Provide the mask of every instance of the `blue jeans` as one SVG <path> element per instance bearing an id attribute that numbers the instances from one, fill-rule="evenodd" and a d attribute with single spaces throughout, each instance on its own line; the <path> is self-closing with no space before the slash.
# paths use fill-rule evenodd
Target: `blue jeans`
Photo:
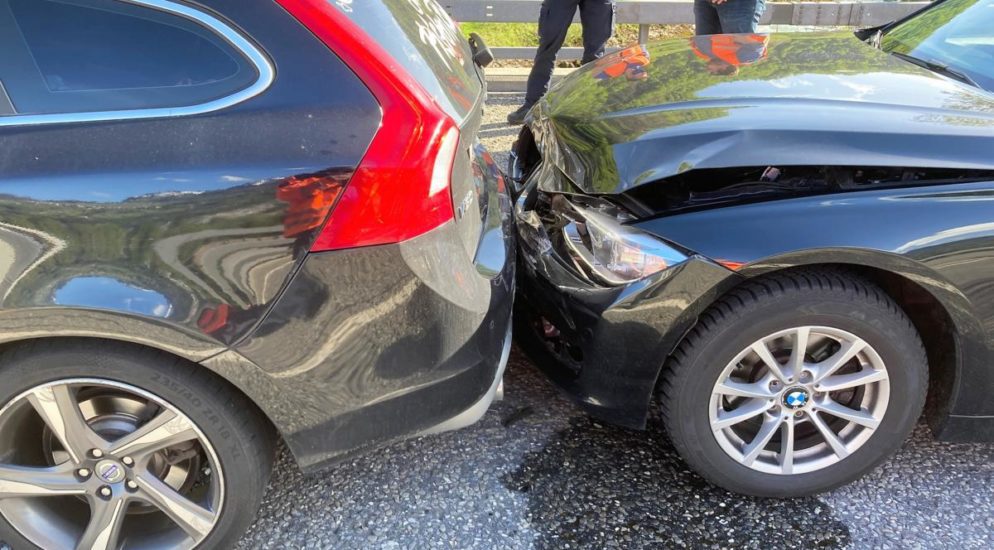
<path id="1" fill-rule="evenodd" d="M 755 33 L 760 19 L 765 10 L 765 0 L 728 0 L 721 4 L 714 4 L 709 0 L 695 0 L 694 8 L 695 20 L 695 33 L 699 35 L 745 33 Z"/>
<path id="2" fill-rule="evenodd" d="M 578 9 L 580 13 L 584 51 L 582 62 L 587 63 L 604 55 L 605 46 L 613 31 L 615 6 L 615 0 L 544 0 L 541 9 L 539 21 L 539 35 L 540 43 L 528 81 L 525 104 L 529 106 L 537 102 L 546 92 L 552 77 L 556 57 L 564 42 L 567 32 Z"/>

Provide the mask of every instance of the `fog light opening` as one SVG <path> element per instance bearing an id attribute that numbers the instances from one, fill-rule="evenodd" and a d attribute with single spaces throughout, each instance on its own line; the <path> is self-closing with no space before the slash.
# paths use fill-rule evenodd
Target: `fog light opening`
<path id="1" fill-rule="evenodd" d="M 567 342 L 564 342 L 566 352 L 575 362 L 580 363 L 583 361 L 584 356 L 582 350 L 578 346 L 571 344 Z"/>
<path id="2" fill-rule="evenodd" d="M 574 373 L 579 373 L 584 356 L 582 349 L 578 346 L 566 340 L 559 328 L 544 316 L 538 315 L 532 323 L 535 331 L 548 351 L 552 353 L 560 359 L 564 365 Z"/>
<path id="3" fill-rule="evenodd" d="M 542 316 L 541 320 L 542 328 L 543 335 L 548 339 L 552 339 L 560 337 L 560 332 L 558 328 L 546 318 Z"/>

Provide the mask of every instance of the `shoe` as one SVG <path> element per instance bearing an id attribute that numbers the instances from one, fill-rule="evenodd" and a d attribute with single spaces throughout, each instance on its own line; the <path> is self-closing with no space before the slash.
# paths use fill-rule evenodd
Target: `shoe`
<path id="1" fill-rule="evenodd" d="M 508 115 L 507 120 L 508 124 L 513 125 L 518 125 L 523 124 L 526 117 L 532 106 L 526 104 L 514 111 Z"/>

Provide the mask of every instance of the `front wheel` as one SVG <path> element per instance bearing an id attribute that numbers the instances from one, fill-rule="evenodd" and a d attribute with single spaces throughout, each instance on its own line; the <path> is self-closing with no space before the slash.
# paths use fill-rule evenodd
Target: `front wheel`
<path id="1" fill-rule="evenodd" d="M 0 355 L 0 519 L 0 538 L 16 548 L 72 549 L 221 548 L 232 546 L 254 517 L 269 475 L 274 452 L 269 428 L 245 399 L 199 366 L 147 349 L 84 341 L 21 345 Z"/>
<path id="2" fill-rule="evenodd" d="M 678 452 L 698 473 L 726 489 L 758 496 L 789 497 L 817 493 L 850 482 L 871 470 L 900 446 L 912 430 L 924 404 L 928 369 L 923 345 L 911 321 L 883 291 L 867 281 L 841 273 L 806 271 L 780 274 L 752 282 L 728 295 L 706 312 L 669 361 L 661 387 L 664 422 Z"/>

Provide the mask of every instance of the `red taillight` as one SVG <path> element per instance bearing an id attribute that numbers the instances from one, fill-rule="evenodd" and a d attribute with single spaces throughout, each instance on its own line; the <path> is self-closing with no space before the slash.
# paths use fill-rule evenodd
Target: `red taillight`
<path id="1" fill-rule="evenodd" d="M 280 4 L 328 46 L 359 76 L 376 98 L 382 110 L 381 125 L 330 217 L 310 250 L 320 251 L 399 242 L 422 234 L 454 218 L 450 186 L 452 166 L 458 149 L 459 133 L 454 121 L 443 111 L 419 83 L 361 29 L 327 0 L 277 0 Z"/>

